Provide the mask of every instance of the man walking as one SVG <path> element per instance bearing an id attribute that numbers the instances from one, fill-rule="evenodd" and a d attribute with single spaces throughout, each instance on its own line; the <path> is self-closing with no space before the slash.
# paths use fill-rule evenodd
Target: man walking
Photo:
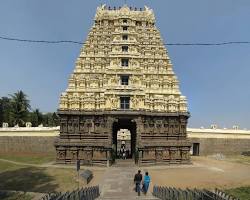
<path id="1" fill-rule="evenodd" d="M 140 195 L 141 188 L 140 187 L 142 179 L 142 175 L 140 170 L 139 169 L 137 175 L 136 173 L 134 177 L 135 189 L 138 194 L 139 197 Z"/>

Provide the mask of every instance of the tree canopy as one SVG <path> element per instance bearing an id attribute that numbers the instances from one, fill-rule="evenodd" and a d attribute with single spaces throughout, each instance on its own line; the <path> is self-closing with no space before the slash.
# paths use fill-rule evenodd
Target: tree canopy
<path id="1" fill-rule="evenodd" d="M 33 127 L 34 126 L 38 126 L 42 124 L 44 125 L 42 126 L 58 126 L 59 124 L 59 119 L 56 113 L 41 113 L 39 109 L 38 108 L 34 109 L 32 109 L 30 105 L 30 101 L 27 96 L 24 92 L 20 90 L 13 94 L 9 95 L 9 97 L 4 97 L 0 98 L 0 127 L 4 122 L 9 124 L 9 126 L 14 126 L 16 125 L 21 126 L 25 126 L 26 121 L 27 122 L 31 122 Z"/>

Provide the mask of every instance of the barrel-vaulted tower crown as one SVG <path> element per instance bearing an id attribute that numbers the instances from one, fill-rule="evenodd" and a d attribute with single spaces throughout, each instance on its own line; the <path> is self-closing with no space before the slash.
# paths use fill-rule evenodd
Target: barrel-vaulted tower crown
<path id="1" fill-rule="evenodd" d="M 186 98 L 182 96 L 179 87 L 179 83 L 173 71 L 171 62 L 159 32 L 155 25 L 155 19 L 153 11 L 147 7 L 143 9 L 133 9 L 125 6 L 115 9 L 108 8 L 104 5 L 97 8 L 94 23 L 89 33 L 86 41 L 77 60 L 73 74 L 70 76 L 67 90 L 61 96 L 59 110 L 99 111 L 112 110 L 133 110 L 161 112 L 176 112 L 183 113 L 187 112 L 187 105 Z"/>

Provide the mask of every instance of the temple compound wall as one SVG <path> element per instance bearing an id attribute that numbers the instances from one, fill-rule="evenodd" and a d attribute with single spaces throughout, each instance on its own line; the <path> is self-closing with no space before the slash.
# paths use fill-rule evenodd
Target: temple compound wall
<path id="1" fill-rule="evenodd" d="M 250 153 L 250 131 L 248 130 L 230 129 L 210 128 L 188 128 L 188 139 L 189 137 L 192 144 L 191 149 L 191 155 L 206 155 L 221 154 L 228 155 L 241 154 L 242 152 L 249 151 Z"/>
<path id="2" fill-rule="evenodd" d="M 97 8 L 93 25 L 76 61 L 75 68 L 68 81 L 68 88 L 61 94 L 58 112 L 61 122 L 60 136 L 55 143 L 58 163 L 73 163 L 80 159 L 82 164 L 109 163 L 116 159 L 117 149 L 117 132 L 121 129 L 129 129 L 131 133 L 131 157 L 138 163 L 190 163 L 189 152 L 191 144 L 187 139 L 186 129 L 189 116 L 186 97 L 181 94 L 179 87 L 179 82 L 173 70 L 172 64 L 155 23 L 155 17 L 153 11 L 147 7 L 143 9 L 131 8 L 127 6 L 112 9 L 103 5 Z"/>
<path id="3" fill-rule="evenodd" d="M 195 153 L 193 148 L 195 143 L 199 148 L 197 154 L 198 155 L 202 156 L 218 154 L 231 155 L 238 155 L 245 151 L 250 151 L 250 131 L 248 130 L 221 129 L 197 128 L 187 128 L 187 132 L 189 140 L 191 144 L 191 156 Z M 37 129 L 32 127 L 30 128 L 0 128 L 0 154 L 16 153 L 32 154 L 36 153 L 40 154 L 55 154 L 54 142 L 56 138 L 58 138 L 60 133 L 60 129 L 55 127 L 56 128 L 47 128 L 45 127 Z"/>
<path id="4" fill-rule="evenodd" d="M 59 132 L 59 127 L 17 127 L 19 128 L 12 127 L 6 128 L 0 128 L 0 154 L 7 154 L 11 153 L 24 154 L 55 154 L 54 141 L 57 136 L 58 138 Z"/>

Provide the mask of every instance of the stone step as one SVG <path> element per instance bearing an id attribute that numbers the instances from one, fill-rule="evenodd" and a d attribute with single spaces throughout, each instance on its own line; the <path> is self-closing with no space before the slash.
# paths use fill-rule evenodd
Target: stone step
<path id="1" fill-rule="evenodd" d="M 132 193 L 112 193 L 114 194 L 109 193 L 102 196 L 102 193 L 101 196 L 96 200 L 109 200 L 107 199 L 114 200 L 138 200 L 136 199 L 145 200 L 159 200 L 158 198 L 153 196 L 151 193 L 147 193 L 146 195 L 143 193 L 142 192 L 140 196 L 136 195 L 138 194 L 134 192 Z"/>
<path id="2" fill-rule="evenodd" d="M 158 199 L 152 198 L 135 197 L 131 198 L 127 197 L 113 197 L 115 198 L 111 197 L 106 197 L 108 198 L 101 198 L 96 200 L 160 200 L 157 198 Z"/>
<path id="3" fill-rule="evenodd" d="M 142 195 L 140 196 L 128 196 L 130 197 L 124 196 L 119 196 L 105 197 L 101 197 L 96 200 L 159 200 L 158 198 L 150 196 L 151 197 L 149 197 Z"/>
<path id="4" fill-rule="evenodd" d="M 135 161 L 132 159 L 126 159 L 124 160 L 120 159 L 116 159 L 115 163 L 111 166 L 114 167 L 136 167 Z"/>

